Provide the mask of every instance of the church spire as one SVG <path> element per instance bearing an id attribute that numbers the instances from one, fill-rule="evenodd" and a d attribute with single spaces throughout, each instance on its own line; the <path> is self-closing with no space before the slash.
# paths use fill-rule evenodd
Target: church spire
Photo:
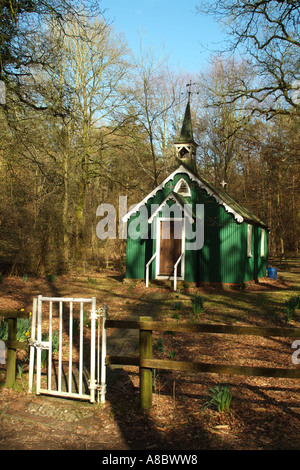
<path id="1" fill-rule="evenodd" d="M 180 136 L 178 140 L 174 144 L 176 148 L 177 152 L 177 158 L 180 163 L 183 163 L 190 167 L 192 170 L 196 171 L 196 151 L 198 144 L 194 141 L 193 134 L 191 115 L 190 104 L 190 97 L 191 93 L 189 89 L 188 96 L 188 100 L 182 125 Z M 191 86 L 191 82 L 190 84 L 186 86 Z"/>
<path id="2" fill-rule="evenodd" d="M 193 135 L 192 124 L 190 106 L 190 102 L 188 101 L 186 108 L 184 117 L 181 130 L 180 137 L 178 141 L 178 143 L 192 143 L 196 145 L 197 145 L 194 141 Z"/>

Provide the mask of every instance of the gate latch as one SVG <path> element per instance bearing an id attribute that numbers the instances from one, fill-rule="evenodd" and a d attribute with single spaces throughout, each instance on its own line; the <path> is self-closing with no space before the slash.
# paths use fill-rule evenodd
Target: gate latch
<path id="1" fill-rule="evenodd" d="M 50 342 L 48 341 L 43 341 L 29 340 L 30 347 L 31 346 L 32 346 L 38 349 L 45 350 L 49 350 L 50 348 Z"/>

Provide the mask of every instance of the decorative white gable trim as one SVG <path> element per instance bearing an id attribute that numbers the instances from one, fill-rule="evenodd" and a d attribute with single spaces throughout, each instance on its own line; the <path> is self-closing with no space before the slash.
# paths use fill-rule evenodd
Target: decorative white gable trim
<path id="1" fill-rule="evenodd" d="M 127 222 L 131 216 L 137 212 L 141 206 L 145 205 L 150 198 L 154 197 L 159 190 L 163 189 L 163 188 L 167 182 L 173 179 L 175 175 L 186 170 L 183 168 L 185 167 L 181 166 L 171 174 L 159 185 L 150 193 L 139 203 L 130 210 L 122 219 L 123 222 Z M 181 171 L 178 170 L 181 169 Z"/>
<path id="2" fill-rule="evenodd" d="M 178 168 L 171 174 L 159 185 L 140 202 L 123 217 L 122 220 L 124 223 L 128 221 L 130 217 L 138 211 L 140 207 L 146 204 L 149 199 L 155 196 L 158 191 L 162 189 L 169 181 L 173 179 L 176 174 L 183 173 L 187 174 L 191 180 L 197 183 L 201 189 L 204 189 L 208 195 L 214 197 L 217 203 L 223 206 L 226 211 L 227 212 L 232 214 L 237 222 L 242 223 L 245 219 L 233 209 L 229 206 L 217 195 L 208 187 L 203 183 L 191 172 L 181 165 L 179 168 Z"/>
<path id="3" fill-rule="evenodd" d="M 176 196 L 173 192 L 171 192 L 160 205 L 151 216 L 148 220 L 148 223 L 152 223 L 154 219 L 159 213 L 166 205 L 169 200 L 173 200 L 175 203 L 179 205 L 184 212 L 184 216 L 188 217 L 190 223 L 193 223 L 192 211 L 190 206 L 189 205 L 183 206 Z"/>

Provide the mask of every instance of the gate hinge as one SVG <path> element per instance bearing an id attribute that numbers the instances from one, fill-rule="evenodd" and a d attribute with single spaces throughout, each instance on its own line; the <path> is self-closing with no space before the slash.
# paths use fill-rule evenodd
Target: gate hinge
<path id="1" fill-rule="evenodd" d="M 106 394 L 106 384 L 104 383 L 101 384 L 97 383 L 96 388 L 97 391 L 101 394 Z"/>
<path id="2" fill-rule="evenodd" d="M 96 381 L 98 380 L 91 381 L 90 379 L 89 382 L 89 389 L 91 390 L 95 390 L 100 392 L 101 393 L 106 393 L 106 384 L 104 383 L 101 384 Z"/>
<path id="3" fill-rule="evenodd" d="M 102 391 L 106 392 L 106 385 L 104 382 L 103 384 L 99 384 L 98 387 L 99 390 Z"/>

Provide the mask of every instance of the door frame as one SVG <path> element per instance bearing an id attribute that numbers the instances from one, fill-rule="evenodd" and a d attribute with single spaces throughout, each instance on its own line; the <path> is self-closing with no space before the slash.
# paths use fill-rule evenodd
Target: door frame
<path id="1" fill-rule="evenodd" d="M 185 217 L 179 218 L 160 217 L 156 219 L 156 260 L 155 279 L 174 279 L 174 276 L 161 275 L 159 274 L 160 266 L 160 234 L 161 222 L 169 221 L 182 221 L 182 234 L 181 253 L 183 253 L 183 256 L 181 260 L 181 276 L 177 276 L 177 280 L 184 280 L 185 270 Z"/>

